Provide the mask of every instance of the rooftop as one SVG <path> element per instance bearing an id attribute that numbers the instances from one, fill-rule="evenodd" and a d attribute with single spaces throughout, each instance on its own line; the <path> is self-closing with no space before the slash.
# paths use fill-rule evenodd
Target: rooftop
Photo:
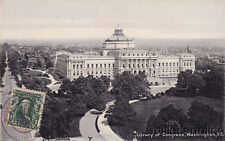
<path id="1" fill-rule="evenodd" d="M 118 27 L 114 30 L 114 34 L 109 38 L 105 40 L 106 42 L 115 41 L 132 41 L 132 39 L 127 37 L 127 36 L 124 35 L 122 28 Z"/>

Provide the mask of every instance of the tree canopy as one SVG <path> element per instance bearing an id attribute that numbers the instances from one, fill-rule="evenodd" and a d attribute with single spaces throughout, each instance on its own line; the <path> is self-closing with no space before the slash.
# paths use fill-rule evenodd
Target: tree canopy
<path id="1" fill-rule="evenodd" d="M 145 75 L 142 73 L 135 75 L 130 72 L 122 72 L 124 73 L 115 76 L 115 80 L 112 83 L 112 85 L 113 87 L 111 92 L 116 98 L 121 99 L 121 98 L 129 100 L 137 99 L 142 96 L 147 96 L 145 95 L 150 94 L 149 82 L 147 80 L 146 75 Z"/>
<path id="2" fill-rule="evenodd" d="M 165 129 L 165 127 L 170 127 L 170 129 L 180 129 L 178 130 L 187 129 L 197 129 L 195 130 L 202 129 L 213 128 L 222 129 L 223 127 L 223 113 L 221 113 L 215 110 L 209 105 L 207 105 L 197 101 L 193 101 L 188 109 L 187 114 L 186 112 L 185 114 L 183 109 L 176 108 L 175 106 L 171 104 L 166 107 L 161 109 L 157 116 L 154 115 L 150 116 L 147 123 L 146 132 L 148 133 L 152 133 L 157 129 Z"/>
<path id="3" fill-rule="evenodd" d="M 221 98 L 219 97 L 223 96 L 224 84 L 224 70 L 223 66 L 212 61 L 208 61 L 207 64 L 198 67 L 202 69 L 195 72 L 190 71 L 192 70 L 186 70 L 185 72 L 181 72 L 178 76 L 178 80 L 177 82 L 176 89 L 179 96 L 179 92 L 182 95 L 189 96 L 193 96 L 200 95 L 208 97 L 217 98 Z"/>
<path id="4" fill-rule="evenodd" d="M 104 80 L 100 78 L 96 78 L 92 76 L 86 77 L 81 77 L 72 81 L 68 80 L 63 81 L 58 94 L 53 93 L 49 92 L 47 95 L 45 104 L 43 114 L 40 131 L 42 137 L 47 138 L 55 138 L 69 136 L 80 136 L 79 127 L 79 119 L 90 109 L 94 108 L 98 110 L 102 110 L 105 109 L 105 102 L 102 97 L 107 93 L 108 87 L 110 85 L 106 85 L 110 82 L 103 83 L 110 80 L 104 77 Z"/>
<path id="5" fill-rule="evenodd" d="M 109 115 L 108 120 L 109 124 L 114 125 L 123 125 L 127 123 L 132 121 L 134 118 L 136 113 L 135 112 L 132 108 L 130 104 L 129 105 L 129 100 L 138 99 L 142 96 L 147 96 L 145 95 L 150 94 L 149 88 L 149 84 L 147 80 L 145 75 L 142 73 L 136 75 L 132 74 L 129 72 L 123 72 L 123 73 L 116 76 L 114 81 L 112 83 L 113 89 L 112 87 L 111 94 L 115 96 L 116 100 L 114 104 L 114 106 Z"/>

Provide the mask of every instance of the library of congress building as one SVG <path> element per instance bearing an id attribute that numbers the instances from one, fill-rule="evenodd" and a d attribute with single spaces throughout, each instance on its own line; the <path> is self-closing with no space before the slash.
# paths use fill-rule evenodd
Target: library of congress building
<path id="1" fill-rule="evenodd" d="M 148 50 L 135 49 L 135 42 L 131 39 L 125 36 L 121 28 L 116 28 L 113 35 L 109 38 L 105 40 L 101 49 L 99 53 L 93 52 L 72 53 L 61 51 L 56 53 L 56 63 L 55 68 L 62 73 L 69 79 L 72 80 L 77 78 L 81 76 L 85 77 L 89 75 L 93 75 L 95 77 L 99 77 L 102 75 L 109 76 L 112 80 L 115 75 L 123 73 L 125 71 L 129 71 L 134 74 L 142 72 L 146 74 L 147 78 L 150 82 L 156 82 L 160 83 L 165 81 L 176 80 L 178 75 L 181 71 L 190 70 L 194 72 L 195 68 L 195 55 L 188 53 L 180 53 L 172 56 L 166 55 L 162 55 L 152 52 Z"/>

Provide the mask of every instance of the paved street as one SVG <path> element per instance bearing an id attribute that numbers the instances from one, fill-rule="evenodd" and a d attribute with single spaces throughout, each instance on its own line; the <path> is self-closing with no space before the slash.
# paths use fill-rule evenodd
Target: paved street
<path id="1" fill-rule="evenodd" d="M 6 71 L 3 78 L 3 85 L 5 85 L 4 88 L 1 88 L 0 99 L 3 106 L 4 106 L 2 110 L 1 108 L 1 123 L 0 130 L 1 128 L 0 135 L 0 141 L 27 141 L 32 139 L 31 133 L 23 133 L 16 131 L 17 130 L 11 127 L 6 126 L 5 122 L 7 117 L 8 112 L 9 100 L 11 96 L 12 96 L 10 92 L 11 92 L 12 88 L 16 86 L 16 82 L 15 81 L 11 75 L 11 72 L 9 71 L 8 64 L 6 70 Z M 7 61 L 7 58 L 6 59 Z"/>
<path id="2" fill-rule="evenodd" d="M 105 140 L 104 139 L 104 138 L 100 136 L 96 129 L 95 124 L 95 122 L 97 115 L 92 114 L 92 113 L 90 112 L 95 110 L 91 110 L 87 112 L 84 117 L 81 118 L 79 127 L 80 129 L 81 134 L 84 138 L 88 139 L 88 136 L 91 136 L 92 138 L 92 140 L 90 141 L 107 141 Z"/>

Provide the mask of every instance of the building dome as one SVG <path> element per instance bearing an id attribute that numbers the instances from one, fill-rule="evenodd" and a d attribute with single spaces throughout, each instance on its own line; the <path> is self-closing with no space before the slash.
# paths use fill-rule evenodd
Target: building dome
<path id="1" fill-rule="evenodd" d="M 105 40 L 108 42 L 119 41 L 131 41 L 133 40 L 124 35 L 123 30 L 122 28 L 118 26 L 114 31 L 114 34 L 111 34 L 113 35 L 109 38 Z"/>
<path id="2" fill-rule="evenodd" d="M 121 28 L 118 26 L 114 31 L 114 32 L 111 37 L 107 39 L 103 42 L 102 55 L 107 55 L 107 52 L 111 50 L 130 49 L 134 49 L 135 48 L 135 44 L 133 40 L 132 39 L 125 36 L 123 32 L 122 28 Z"/>

